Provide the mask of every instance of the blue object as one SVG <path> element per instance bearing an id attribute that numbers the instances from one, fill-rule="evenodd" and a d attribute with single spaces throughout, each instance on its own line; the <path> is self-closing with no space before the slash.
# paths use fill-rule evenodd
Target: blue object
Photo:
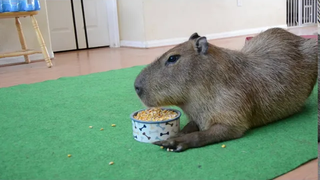
<path id="1" fill-rule="evenodd" d="M 11 6 L 11 0 L 3 0 L 2 3 L 2 8 L 3 12 L 11 12 L 12 7 Z"/>
<path id="2" fill-rule="evenodd" d="M 35 0 L 19 0 L 19 11 L 33 11 L 35 8 Z"/>
<path id="3" fill-rule="evenodd" d="M 27 0 L 20 0 L 19 3 L 19 11 L 27 11 Z"/>
<path id="4" fill-rule="evenodd" d="M 18 2 L 20 0 L 11 0 L 12 10 L 10 11 L 15 12 L 19 11 Z"/>
<path id="5" fill-rule="evenodd" d="M 2 0 L 0 0 L 0 13 L 4 12 L 3 11 L 2 2 Z"/>
<path id="6" fill-rule="evenodd" d="M 15 12 L 19 11 L 18 4 L 18 0 L 2 0 L 2 11 L 5 12 Z"/>
<path id="7" fill-rule="evenodd" d="M 41 9 L 39 0 L 0 0 L 0 13 L 5 12 L 10 12 L 27 11 L 38 11 Z"/>
<path id="8" fill-rule="evenodd" d="M 39 11 L 41 9 L 39 0 L 33 0 L 35 1 L 34 4 L 34 9 L 35 11 Z"/>

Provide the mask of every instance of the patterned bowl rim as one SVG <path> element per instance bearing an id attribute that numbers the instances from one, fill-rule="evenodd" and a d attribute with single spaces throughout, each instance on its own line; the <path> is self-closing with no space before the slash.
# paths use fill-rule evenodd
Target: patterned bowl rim
<path id="1" fill-rule="evenodd" d="M 178 120 L 179 120 L 181 116 L 181 112 L 178 110 L 170 108 L 160 108 L 163 110 L 170 110 L 175 112 L 179 115 L 178 116 L 172 119 L 171 119 L 164 121 L 143 121 L 135 119 L 133 116 L 139 112 L 142 111 L 149 109 L 149 108 L 145 109 L 141 109 L 132 113 L 130 116 L 131 120 L 137 122 L 147 124 L 159 124 L 173 121 Z"/>

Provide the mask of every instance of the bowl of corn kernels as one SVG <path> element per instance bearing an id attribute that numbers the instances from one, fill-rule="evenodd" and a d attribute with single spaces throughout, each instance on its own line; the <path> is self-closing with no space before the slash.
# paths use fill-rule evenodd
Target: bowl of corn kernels
<path id="1" fill-rule="evenodd" d="M 150 109 L 145 109 L 137 111 L 131 114 L 130 117 L 132 121 L 133 137 L 137 141 L 146 143 L 150 143 L 162 140 L 166 140 L 171 137 L 177 134 L 180 130 L 180 118 L 181 114 L 178 110 L 167 108 L 148 108 Z"/>

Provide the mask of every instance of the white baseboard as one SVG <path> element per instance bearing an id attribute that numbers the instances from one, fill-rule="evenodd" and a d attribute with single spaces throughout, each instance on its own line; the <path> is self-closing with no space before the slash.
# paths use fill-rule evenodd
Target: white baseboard
<path id="1" fill-rule="evenodd" d="M 176 45 L 181 43 L 187 41 L 189 37 L 186 37 L 182 38 L 176 38 L 159 40 L 145 41 L 147 42 L 139 41 L 128 41 L 122 40 L 120 43 L 121 46 L 131 47 L 144 48 L 159 47 L 163 46 Z M 254 34 L 256 34 L 266 30 L 270 28 L 277 27 L 287 29 L 287 25 L 286 24 L 284 25 L 273 26 L 248 29 L 240 30 L 228 32 L 211 34 L 204 35 L 200 34 L 202 36 L 206 36 L 208 40 L 223 38 L 225 38 L 239 36 Z"/>
<path id="2" fill-rule="evenodd" d="M 143 48 L 147 48 L 147 46 L 145 42 L 141 41 L 131 41 L 121 40 L 120 42 L 120 46 L 131 47 Z"/>
<path id="3" fill-rule="evenodd" d="M 1 58 L 0 59 L 0 65 L 10 64 L 14 63 L 18 63 L 25 62 L 24 56 L 19 56 L 15 57 Z M 31 62 L 37 60 L 44 60 L 44 58 L 42 54 L 31 54 L 33 55 L 29 55 L 29 60 L 30 58 Z M 49 52 L 49 56 L 50 58 L 54 58 L 54 54 L 53 52 Z"/>

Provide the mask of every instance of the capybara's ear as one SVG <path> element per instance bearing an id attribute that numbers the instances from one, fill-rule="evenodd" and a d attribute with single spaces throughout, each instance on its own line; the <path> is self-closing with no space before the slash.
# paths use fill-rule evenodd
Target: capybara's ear
<path id="1" fill-rule="evenodd" d="M 195 42 L 195 46 L 197 50 L 198 53 L 201 54 L 206 54 L 208 50 L 208 45 L 207 38 L 205 37 L 199 37 Z"/>
<path id="2" fill-rule="evenodd" d="M 194 33 L 190 36 L 189 40 L 193 40 L 199 38 L 200 37 L 196 31 L 195 33 Z"/>

